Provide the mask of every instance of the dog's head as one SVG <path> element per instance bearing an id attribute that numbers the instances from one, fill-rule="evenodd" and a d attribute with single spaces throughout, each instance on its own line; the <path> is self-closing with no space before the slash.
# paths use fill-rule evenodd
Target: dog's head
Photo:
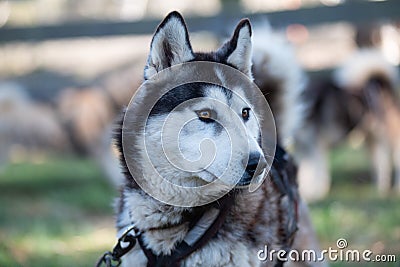
<path id="1" fill-rule="evenodd" d="M 148 185 L 162 187 L 156 190 L 165 197 L 171 193 L 170 199 L 176 197 L 177 191 L 197 187 L 203 188 L 196 194 L 205 201 L 232 187 L 249 185 L 253 178 L 260 180 L 266 175 L 267 163 L 261 145 L 261 131 L 259 114 L 255 112 L 253 102 L 257 102 L 251 92 L 252 80 L 251 67 L 252 47 L 251 38 L 252 32 L 249 20 L 245 19 L 239 22 L 230 40 L 214 52 L 206 53 L 197 53 L 192 50 L 186 25 L 182 16 L 176 12 L 172 12 L 160 24 L 153 37 L 147 62 L 144 72 L 145 81 L 141 92 L 135 97 L 144 102 L 132 108 L 126 115 L 124 124 L 138 124 L 132 117 L 138 116 L 139 108 L 148 108 L 148 113 L 144 114 L 143 135 L 137 135 L 135 150 L 131 150 L 135 166 L 141 166 L 135 171 L 143 174 L 143 182 Z M 154 95 L 159 95 L 149 102 L 145 102 Z M 125 130 L 129 134 L 135 129 Z M 198 199 L 191 195 L 195 203 Z M 172 189 L 172 185 L 180 187 Z M 160 177 L 167 183 L 161 182 Z"/>

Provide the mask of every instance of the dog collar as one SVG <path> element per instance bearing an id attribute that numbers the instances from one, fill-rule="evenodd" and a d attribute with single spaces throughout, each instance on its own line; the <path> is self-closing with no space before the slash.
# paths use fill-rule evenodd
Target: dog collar
<path id="1" fill-rule="evenodd" d="M 183 214 L 183 220 L 179 222 L 179 226 L 184 222 L 189 222 L 189 230 L 184 238 L 169 255 L 157 255 L 150 249 L 146 246 L 143 236 L 145 233 L 136 228 L 134 223 L 123 228 L 118 233 L 118 242 L 112 252 L 106 252 L 100 259 L 96 266 L 98 267 L 105 263 L 107 267 L 115 267 L 120 265 L 121 261 L 121 257 L 130 251 L 135 246 L 137 240 L 148 261 L 147 267 L 179 267 L 181 261 L 206 244 L 212 238 L 216 235 L 226 218 L 234 202 L 235 192 L 232 191 L 212 204 L 198 208 L 198 210 L 187 214 Z M 271 178 L 274 186 L 280 194 L 280 203 L 279 220 L 281 225 L 278 235 L 283 249 L 288 250 L 293 242 L 294 236 L 297 230 L 298 214 L 298 201 L 299 197 L 296 190 L 297 186 L 296 179 L 296 167 L 289 156 L 282 147 L 277 146 L 274 160 L 271 169 Z M 150 230 L 167 229 L 176 225 L 167 224 L 159 228 L 154 228 Z M 284 211 L 281 210 L 284 202 L 289 206 Z M 283 262 L 278 261 L 275 266 L 282 266 Z M 288 215 L 287 220 L 283 219 L 283 214 Z"/>
<path id="2" fill-rule="evenodd" d="M 137 241 L 148 260 L 147 267 L 174 267 L 180 266 L 180 262 L 192 253 L 206 244 L 209 240 L 215 236 L 222 225 L 234 202 L 234 192 L 230 192 L 217 201 L 204 207 L 200 207 L 200 211 L 193 214 L 192 220 L 187 220 L 188 216 L 183 215 L 184 219 L 180 223 L 189 221 L 189 231 L 181 242 L 180 241 L 170 255 L 157 255 L 145 245 L 143 236 L 145 233 L 136 228 L 134 223 L 119 230 L 117 235 L 118 241 L 113 250 L 104 253 L 95 266 L 99 267 L 104 264 L 108 267 L 118 267 L 121 263 L 121 258 L 135 246 Z M 156 229 L 166 229 L 175 225 L 166 225 Z"/>
<path id="3" fill-rule="evenodd" d="M 148 260 L 147 267 L 176 267 L 180 266 L 180 262 L 194 252 L 206 244 L 209 240 L 215 236 L 224 222 L 229 211 L 234 202 L 234 193 L 230 192 L 216 202 L 217 205 L 212 205 L 211 208 L 203 212 L 201 216 L 195 221 L 190 221 L 191 227 L 184 239 L 180 242 L 177 245 L 170 255 L 157 255 L 144 244 L 143 235 L 138 236 L 138 242 L 141 248 Z"/>

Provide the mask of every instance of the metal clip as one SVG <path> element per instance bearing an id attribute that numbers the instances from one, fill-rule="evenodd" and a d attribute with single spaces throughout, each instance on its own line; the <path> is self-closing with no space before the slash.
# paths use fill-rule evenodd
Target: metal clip
<path id="1" fill-rule="evenodd" d="M 107 267 L 116 267 L 120 266 L 121 262 L 121 259 L 119 259 L 115 260 L 113 257 L 111 252 L 109 251 L 103 254 L 103 255 L 98 261 L 95 266 L 96 267 L 100 267 L 104 264 Z"/>
<path id="2" fill-rule="evenodd" d="M 117 244 L 113 248 L 112 252 L 108 251 L 105 253 L 103 255 L 99 260 L 95 266 L 97 267 L 101 267 L 103 263 L 107 267 L 116 267 L 120 266 L 121 262 L 121 257 L 127 253 L 134 247 L 136 243 L 136 239 L 140 236 L 140 232 L 136 232 L 135 227 L 133 226 L 129 228 L 128 228 L 118 240 Z M 124 243 L 129 243 L 126 245 L 122 243 Z M 133 230 L 133 234 L 131 233 Z"/>

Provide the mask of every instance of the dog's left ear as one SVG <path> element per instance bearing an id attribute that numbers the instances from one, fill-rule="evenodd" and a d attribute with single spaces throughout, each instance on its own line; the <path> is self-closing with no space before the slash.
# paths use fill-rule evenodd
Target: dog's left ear
<path id="1" fill-rule="evenodd" d="M 167 15 L 167 16 L 158 27 L 152 39 L 148 60 L 144 72 L 144 78 L 147 79 L 158 72 L 171 66 L 192 60 L 194 56 L 192 48 L 189 39 L 188 31 L 184 20 L 181 14 L 175 11 L 173 11 Z"/>
<path id="2" fill-rule="evenodd" d="M 233 35 L 230 40 L 223 45 L 217 52 L 220 53 L 226 57 L 227 63 L 231 64 L 237 68 L 251 78 L 252 76 L 251 70 L 252 62 L 252 31 L 250 21 L 247 19 L 242 19 L 237 25 Z"/>

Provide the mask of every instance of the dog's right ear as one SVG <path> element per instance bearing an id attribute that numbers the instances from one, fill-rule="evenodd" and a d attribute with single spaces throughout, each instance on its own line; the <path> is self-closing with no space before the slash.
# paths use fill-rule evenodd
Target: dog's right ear
<path id="1" fill-rule="evenodd" d="M 250 21 L 247 19 L 242 19 L 237 25 L 233 35 L 230 40 L 223 45 L 217 52 L 222 55 L 226 57 L 226 62 L 234 66 L 242 72 L 251 78 L 252 76 L 251 68 L 252 62 L 252 31 Z"/>
<path id="2" fill-rule="evenodd" d="M 144 72 L 144 77 L 146 80 L 158 72 L 171 66 L 192 60 L 194 56 L 190 42 L 187 28 L 184 20 L 181 14 L 175 11 L 173 11 L 167 15 L 167 16 L 158 27 L 152 39 L 148 60 Z"/>

